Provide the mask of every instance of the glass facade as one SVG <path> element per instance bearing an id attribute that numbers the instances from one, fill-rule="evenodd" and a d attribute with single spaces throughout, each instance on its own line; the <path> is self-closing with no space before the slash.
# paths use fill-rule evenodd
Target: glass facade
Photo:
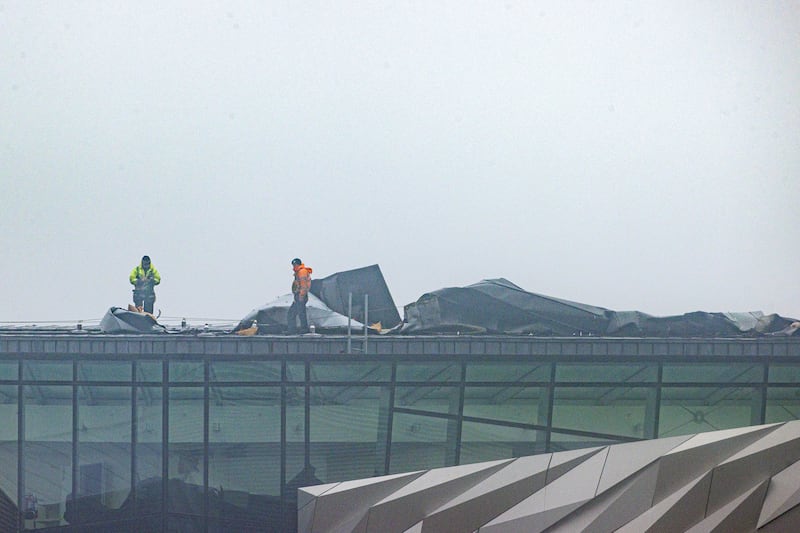
<path id="1" fill-rule="evenodd" d="M 52 349 L 24 349 L 22 341 L 0 343 L 0 531 L 27 531 L 60 527 L 65 531 L 293 531 L 297 513 L 296 487 L 578 448 L 790 420 L 800 418 L 800 342 L 785 342 L 767 346 L 729 341 L 723 358 L 697 341 L 699 355 L 673 354 L 671 344 L 661 351 L 622 341 L 561 341 L 554 347 L 545 341 L 521 339 L 510 348 L 498 343 L 466 344 L 462 354 L 451 348 L 465 341 L 448 343 L 440 354 L 428 344 L 406 340 L 376 339 L 370 341 L 380 355 L 348 355 L 335 348 L 321 352 L 320 344 L 271 341 L 262 351 L 235 340 L 228 353 L 203 338 L 190 338 L 159 354 L 158 345 L 100 353 L 91 347 L 103 338 L 79 341 L 87 353 L 54 343 Z M 608 354 L 611 345 L 620 346 L 619 355 Z"/>

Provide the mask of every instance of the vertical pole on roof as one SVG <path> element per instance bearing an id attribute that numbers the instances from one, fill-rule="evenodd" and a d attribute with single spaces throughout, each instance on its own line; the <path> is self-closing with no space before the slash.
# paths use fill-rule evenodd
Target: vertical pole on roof
<path id="1" fill-rule="evenodd" d="M 365 294 L 364 301 L 364 342 L 363 353 L 367 355 L 368 331 L 368 294 Z"/>
<path id="2" fill-rule="evenodd" d="M 348 315 L 347 338 L 347 352 L 348 354 L 352 353 L 351 334 L 351 328 L 352 306 L 352 292 L 348 292 Z"/>

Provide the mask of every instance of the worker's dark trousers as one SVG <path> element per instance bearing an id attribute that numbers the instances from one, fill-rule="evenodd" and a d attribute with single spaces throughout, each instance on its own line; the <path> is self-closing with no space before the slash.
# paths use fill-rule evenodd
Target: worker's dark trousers
<path id="1" fill-rule="evenodd" d="M 306 308 L 307 298 L 301 299 L 296 296 L 288 311 L 287 319 L 288 331 L 291 334 L 298 333 L 296 321 L 298 317 L 300 321 L 300 333 L 307 333 L 309 329 L 308 324 Z"/>
<path id="2" fill-rule="evenodd" d="M 143 307 L 144 311 L 152 314 L 156 297 L 154 293 L 152 292 L 143 291 L 134 289 L 133 294 L 134 305 L 138 307 Z"/>

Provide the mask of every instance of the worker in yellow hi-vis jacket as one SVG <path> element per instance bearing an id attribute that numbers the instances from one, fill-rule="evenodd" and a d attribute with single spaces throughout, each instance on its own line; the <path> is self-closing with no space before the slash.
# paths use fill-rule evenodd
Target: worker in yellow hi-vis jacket
<path id="1" fill-rule="evenodd" d="M 129 277 L 130 284 L 134 285 L 133 294 L 134 305 L 141 310 L 152 314 L 154 303 L 156 299 L 154 287 L 161 283 L 161 277 L 156 268 L 152 265 L 150 257 L 148 255 L 143 256 L 140 264 L 134 268 Z"/>

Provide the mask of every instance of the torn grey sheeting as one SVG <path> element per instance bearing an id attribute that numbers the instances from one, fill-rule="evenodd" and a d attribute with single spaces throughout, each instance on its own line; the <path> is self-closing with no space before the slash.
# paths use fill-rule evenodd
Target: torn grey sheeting
<path id="1" fill-rule="evenodd" d="M 332 310 L 344 316 L 350 316 L 362 323 L 367 322 L 371 325 L 379 322 L 382 329 L 387 330 L 399 325 L 402 321 L 378 264 L 336 273 L 326 277 L 312 280 L 310 292 L 321 300 Z M 365 313 L 365 296 L 367 308 Z"/>
<path id="2" fill-rule="evenodd" d="M 720 337 L 778 335 L 793 335 L 800 327 L 795 319 L 788 319 L 775 314 L 765 316 L 762 312 L 742 313 L 720 313 L 692 312 L 677 316 L 657 317 L 638 311 L 616 311 L 528 292 L 505 278 L 483 280 L 470 286 L 446 288 L 427 293 L 404 308 L 405 320 L 400 333 L 405 334 L 433 333 L 498 334 L 519 334 L 549 336 L 566 336 L 695 337 Z"/>
<path id="3" fill-rule="evenodd" d="M 400 333 L 421 333 L 425 332 L 478 334 L 482 333 L 505 334 L 572 335 L 581 332 L 588 334 L 605 330 L 610 322 L 605 309 L 527 292 L 504 278 L 486 280 L 466 287 L 441 289 L 424 295 L 404 308 L 405 322 Z"/>
<path id="4" fill-rule="evenodd" d="M 293 294 L 286 294 L 256 309 L 251 310 L 239 323 L 233 330 L 233 332 L 252 327 L 255 319 L 258 325 L 258 333 L 277 333 L 284 332 L 287 328 L 287 322 L 288 310 L 293 301 Z M 308 323 L 315 326 L 316 332 L 346 331 L 348 327 L 348 318 L 332 310 L 321 300 L 313 294 L 309 293 L 309 298 L 306 306 Z M 363 330 L 363 324 L 355 320 L 350 320 L 350 327 L 354 330 Z"/>
<path id="5" fill-rule="evenodd" d="M 147 314 L 131 311 L 117 307 L 111 307 L 100 322 L 100 330 L 104 333 L 167 333 L 166 328 L 158 323 L 154 318 Z"/>
<path id="6" fill-rule="evenodd" d="M 379 266 L 375 264 L 369 266 L 335 273 L 324 278 L 312 280 L 307 307 L 307 314 L 309 325 L 314 325 L 317 332 L 347 332 L 347 315 L 351 316 L 350 328 L 354 330 L 363 330 L 365 315 L 370 324 L 380 323 L 383 331 L 401 325 L 400 317 Z M 257 320 L 259 334 L 278 334 L 287 332 L 287 312 L 293 300 L 292 294 L 287 294 L 251 311 L 239 323 L 232 332 L 252 327 L 253 321 Z M 368 308 L 365 312 L 365 302 Z"/>

